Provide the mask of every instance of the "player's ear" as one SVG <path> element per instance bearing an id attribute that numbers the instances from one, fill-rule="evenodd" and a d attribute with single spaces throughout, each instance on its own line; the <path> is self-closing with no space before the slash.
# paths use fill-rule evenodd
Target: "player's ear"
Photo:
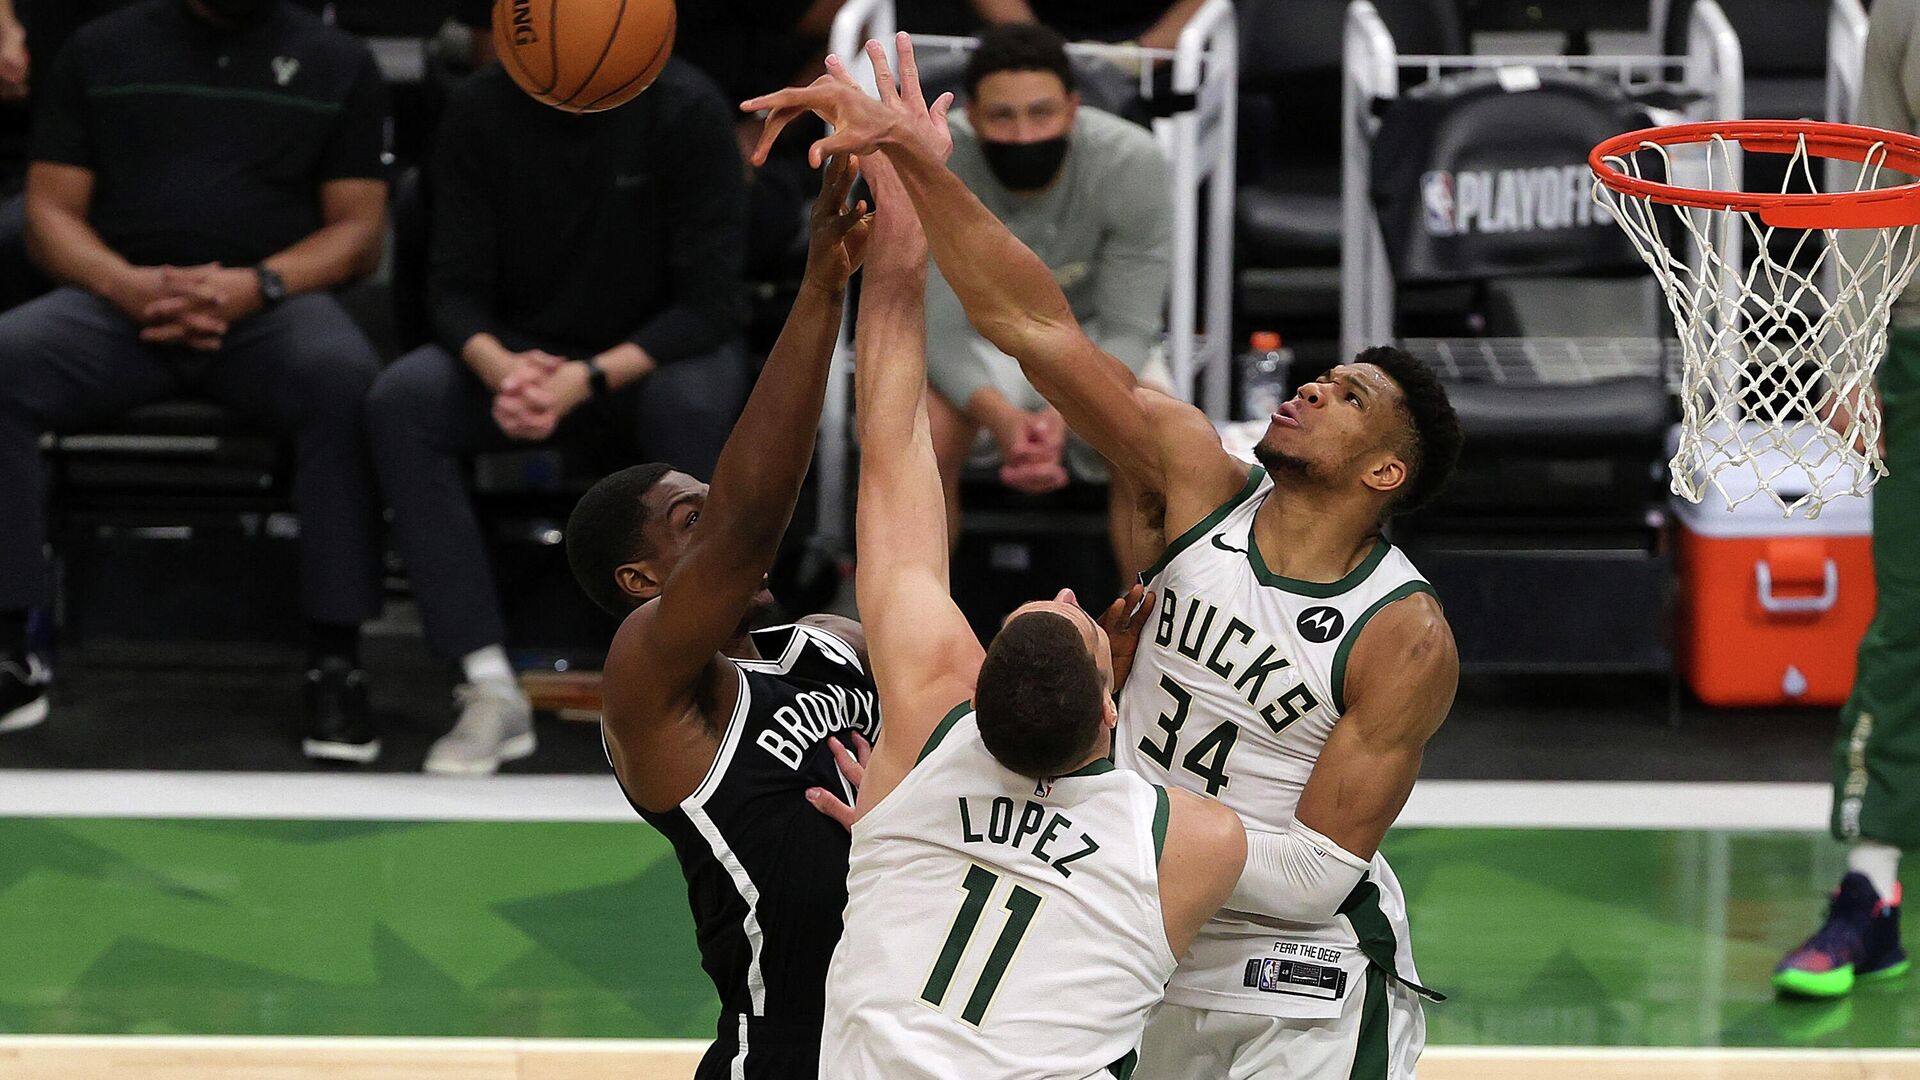
<path id="1" fill-rule="evenodd" d="M 646 603 L 659 595 L 664 584 L 665 576 L 651 558 L 619 565 L 614 572 L 616 582 L 621 591 L 639 603 Z"/>
<path id="2" fill-rule="evenodd" d="M 1401 488 L 1409 479 L 1409 469 L 1397 453 L 1387 452 L 1376 459 L 1363 476 L 1363 482 L 1378 494 L 1389 495 Z"/>
<path id="3" fill-rule="evenodd" d="M 1103 696 L 1103 713 L 1101 721 L 1102 732 L 1109 737 L 1117 727 L 1117 709 L 1115 700 L 1111 692 Z"/>

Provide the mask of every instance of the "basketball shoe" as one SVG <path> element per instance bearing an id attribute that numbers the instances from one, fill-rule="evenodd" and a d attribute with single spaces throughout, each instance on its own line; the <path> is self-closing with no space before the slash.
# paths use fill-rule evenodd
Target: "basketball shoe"
<path id="1" fill-rule="evenodd" d="M 1831 899 L 1825 924 L 1801 946 L 1786 956 L 1776 968 L 1772 981 L 1777 991 L 1785 995 L 1815 998 L 1833 998 L 1849 994 L 1857 982 L 1874 982 L 1896 978 L 1908 972 L 1911 963 L 1901 946 L 1899 935 L 1900 886 L 1896 885 L 1893 897 L 1883 900 L 1863 873 L 1848 872 Z"/>
<path id="2" fill-rule="evenodd" d="M 501 764 L 531 756 L 536 746 L 531 705 L 512 683 L 497 687 L 488 679 L 471 684 L 461 684 L 454 689 L 461 715 L 452 730 L 433 744 L 423 765 L 425 772 L 450 775 L 487 775 L 496 772 Z"/>

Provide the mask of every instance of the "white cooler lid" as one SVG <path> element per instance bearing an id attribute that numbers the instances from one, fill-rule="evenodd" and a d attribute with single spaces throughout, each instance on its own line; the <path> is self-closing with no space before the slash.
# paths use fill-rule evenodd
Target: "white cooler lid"
<path id="1" fill-rule="evenodd" d="M 1721 488 L 1738 497 L 1758 491 L 1760 475 L 1791 476 L 1791 462 L 1785 450 L 1765 451 L 1751 467 L 1727 469 L 1719 474 L 1716 483 L 1706 483 L 1702 501 L 1696 505 L 1676 495 L 1670 499 L 1674 514 L 1688 530 L 1703 536 L 1722 538 L 1867 536 L 1871 534 L 1871 495 L 1845 495 L 1827 501 L 1817 518 L 1809 519 L 1803 510 L 1786 518 L 1773 498 L 1761 492 L 1732 509 Z M 1841 471 L 1853 467 L 1836 462 L 1823 466 L 1822 472 L 1830 478 L 1826 486 L 1844 488 L 1850 480 Z M 1678 447 L 1679 425 L 1670 430 L 1668 445 L 1669 454 Z"/>

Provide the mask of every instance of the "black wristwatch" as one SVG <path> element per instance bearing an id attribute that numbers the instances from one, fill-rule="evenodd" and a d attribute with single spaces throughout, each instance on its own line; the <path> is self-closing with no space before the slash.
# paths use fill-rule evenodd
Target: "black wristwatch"
<path id="1" fill-rule="evenodd" d="M 608 376 L 604 369 L 600 366 L 596 359 L 590 358 L 580 361 L 588 367 L 590 385 L 592 396 L 596 400 L 604 398 L 611 392 L 611 388 Z"/>
<path id="2" fill-rule="evenodd" d="M 279 273 L 263 265 L 256 265 L 253 269 L 258 279 L 263 308 L 271 308 L 285 300 L 288 294 L 286 284 Z"/>

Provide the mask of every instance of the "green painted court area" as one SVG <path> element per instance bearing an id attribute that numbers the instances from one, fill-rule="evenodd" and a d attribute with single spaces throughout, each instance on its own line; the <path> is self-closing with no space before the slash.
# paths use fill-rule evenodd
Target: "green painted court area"
<path id="1" fill-rule="evenodd" d="M 0 819 L 0 1031 L 19 1033 L 159 1033 L 258 1035 L 484 1035 L 542 1037 L 708 1037 L 716 1005 L 698 963 L 678 869 L 664 841 L 641 824 L 467 823 Z M 1387 846 L 1410 897 L 1416 952 L 1424 981 L 1452 998 L 1427 1010 L 1434 1044 L 1887 1047 L 1920 1045 L 1920 980 L 1870 989 L 1834 1006 L 1776 1003 L 1766 977 L 1778 955 L 1810 930 L 1842 862 L 1838 846 L 1816 834 L 1619 831 L 1414 829 L 1395 833 Z"/>

